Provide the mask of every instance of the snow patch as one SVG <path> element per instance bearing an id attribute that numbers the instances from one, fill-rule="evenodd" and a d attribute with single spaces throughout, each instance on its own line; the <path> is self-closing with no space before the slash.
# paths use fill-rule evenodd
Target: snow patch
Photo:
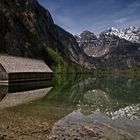
<path id="1" fill-rule="evenodd" d="M 119 37 L 120 38 L 125 39 L 131 42 L 136 43 L 140 43 L 140 28 L 137 28 L 133 26 L 125 29 L 117 29 L 113 27 L 112 27 L 106 31 L 105 32 L 106 35 L 114 35 Z"/>

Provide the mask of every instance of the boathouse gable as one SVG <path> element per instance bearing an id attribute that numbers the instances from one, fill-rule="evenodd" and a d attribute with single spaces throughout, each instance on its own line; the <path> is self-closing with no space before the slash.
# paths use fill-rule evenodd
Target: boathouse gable
<path id="1" fill-rule="evenodd" d="M 50 79 L 50 76 L 51 78 L 53 72 L 43 60 L 33 59 L 20 57 L 10 56 L 2 56 L 1 54 L 0 59 L 0 80 L 18 81 L 26 81 L 37 80 Z"/>

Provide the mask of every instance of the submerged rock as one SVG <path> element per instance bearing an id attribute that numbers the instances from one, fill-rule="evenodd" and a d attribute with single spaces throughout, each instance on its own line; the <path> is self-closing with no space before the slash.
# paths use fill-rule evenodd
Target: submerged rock
<path id="1" fill-rule="evenodd" d="M 140 137 L 140 135 L 138 131 L 135 133 L 131 132 L 130 128 L 132 127 L 130 121 L 127 122 L 119 120 L 114 121 L 109 119 L 101 114 L 102 113 L 94 112 L 96 113 L 88 116 L 85 116 L 78 111 L 74 112 L 71 113 L 64 118 L 57 122 L 54 126 L 51 133 L 50 134 L 46 139 L 49 140 L 57 140 L 61 139 L 66 140 L 138 140 Z M 117 126 L 117 123 L 119 123 L 119 121 L 127 124 L 128 125 L 127 129 Z"/>

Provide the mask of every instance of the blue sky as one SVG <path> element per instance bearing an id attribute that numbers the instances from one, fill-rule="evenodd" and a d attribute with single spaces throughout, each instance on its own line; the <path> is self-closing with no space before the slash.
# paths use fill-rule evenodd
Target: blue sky
<path id="1" fill-rule="evenodd" d="M 38 0 L 42 6 L 49 10 L 52 16 L 55 23 L 56 24 L 62 27 L 73 34 L 78 34 L 80 33 L 84 30 L 89 30 L 97 34 L 105 30 L 110 27 L 123 28 L 130 26 L 135 26 L 140 27 L 140 0 Z"/>

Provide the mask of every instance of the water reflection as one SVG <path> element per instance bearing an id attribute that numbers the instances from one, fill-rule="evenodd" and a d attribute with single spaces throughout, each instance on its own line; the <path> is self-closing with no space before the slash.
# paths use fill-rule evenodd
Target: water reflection
<path id="1" fill-rule="evenodd" d="M 140 88 L 140 84 L 139 79 L 135 78 L 131 79 L 130 78 L 112 77 L 106 77 L 94 78 L 90 77 L 78 83 L 69 88 L 53 89 L 47 97 L 46 95 L 46 100 L 52 102 L 59 103 L 59 106 L 63 104 L 63 108 L 66 107 L 74 106 L 74 111 L 70 113 L 60 120 L 56 122 L 48 139 L 90 139 L 92 140 L 96 138 L 99 139 L 122 140 L 126 139 L 129 140 L 136 140 L 140 139 L 140 92 L 139 94 Z"/>
<path id="2" fill-rule="evenodd" d="M 83 108 L 87 108 L 82 110 L 86 110 L 87 114 L 90 114 L 95 111 L 98 110 L 103 113 L 107 114 L 111 119 L 113 112 L 114 112 L 122 108 L 124 108 L 127 106 L 131 106 L 131 105 L 140 103 L 140 97 L 139 92 L 140 90 L 139 83 L 138 79 L 131 79 L 131 85 L 130 86 L 130 82 L 128 87 L 128 82 L 130 79 L 124 78 L 118 78 L 109 77 L 105 78 L 102 78 L 96 79 L 96 82 L 90 79 L 88 80 L 93 82 L 92 84 L 90 81 L 92 88 L 85 92 L 84 95 L 84 99 L 80 105 Z"/>
<path id="3" fill-rule="evenodd" d="M 59 86 L 52 89 L 52 90 L 46 98 L 45 101 L 49 102 L 53 102 L 67 105 L 76 107 L 74 108 L 76 109 L 80 109 L 83 114 L 87 115 L 91 114 L 95 111 L 97 110 L 105 114 L 111 118 L 113 117 L 113 112 L 118 112 L 116 111 L 122 112 L 119 110 L 124 110 L 129 113 L 131 109 L 133 111 L 131 112 L 139 111 L 138 108 L 140 101 L 140 84 L 139 79 L 134 78 L 134 79 L 115 77 L 108 77 L 94 78 L 90 77 L 85 80 L 83 80 L 73 85 L 69 86 L 69 84 L 64 86 L 60 88 Z M 135 113 L 133 114 L 137 115 L 139 114 Z M 130 82 L 131 79 L 131 84 Z"/>
<path id="4" fill-rule="evenodd" d="M 23 83 L 25 82 L 13 83 L 9 83 L 8 88 L 8 92 L 11 93 L 23 91 L 28 91 L 32 90 L 41 89 L 49 87 L 52 87 L 53 85 L 52 81 L 51 80 L 47 80 L 45 81 L 41 81 L 27 82 Z"/>
<path id="5" fill-rule="evenodd" d="M 16 106 L 22 104 L 24 104 L 43 97 L 52 89 L 51 85 L 51 81 L 39 81 L 41 82 L 36 82 L 20 83 L 10 83 L 7 85 L 0 85 L 0 109 L 6 108 L 9 107 Z"/>
<path id="6" fill-rule="evenodd" d="M 1 93 L 1 98 L 6 99 L 5 93 L 7 96 L 15 95 L 15 98 L 9 98 L 9 103 L 18 100 L 22 100 L 21 104 L 16 104 L 13 106 L 8 105 L 4 110 L 0 110 L 0 121 L 3 127 L 2 128 L 0 123 L 0 129 L 8 133 L 6 137 L 15 137 L 15 139 L 28 139 L 32 140 L 49 139 L 55 139 L 55 137 L 59 139 L 71 139 L 73 134 L 73 138 L 86 139 L 92 139 L 96 137 L 98 139 L 109 140 L 116 140 L 133 139 L 138 140 L 140 137 L 140 78 L 114 77 L 89 77 L 85 79 L 81 77 L 76 76 L 59 76 L 53 79 L 53 88 L 49 91 L 45 83 L 41 83 L 34 85 L 31 83 L 27 85 L 20 86 L 14 85 L 9 86 L 8 92 L 17 92 L 13 94 L 7 94 L 7 89 L 3 86 L 0 95 Z M 31 100 L 24 102 L 27 98 L 37 96 L 42 96 Z M 22 89 L 26 89 L 26 92 L 18 92 Z M 42 89 L 33 90 L 35 87 L 42 88 Z M 4 100 L 1 100 L 0 105 L 1 107 Z M 17 96 L 17 93 L 20 93 L 22 96 Z M 4 134 L 1 131 L 0 134 Z M 49 132 L 51 134 L 48 136 Z M 8 130 L 6 129 L 8 126 Z"/>

